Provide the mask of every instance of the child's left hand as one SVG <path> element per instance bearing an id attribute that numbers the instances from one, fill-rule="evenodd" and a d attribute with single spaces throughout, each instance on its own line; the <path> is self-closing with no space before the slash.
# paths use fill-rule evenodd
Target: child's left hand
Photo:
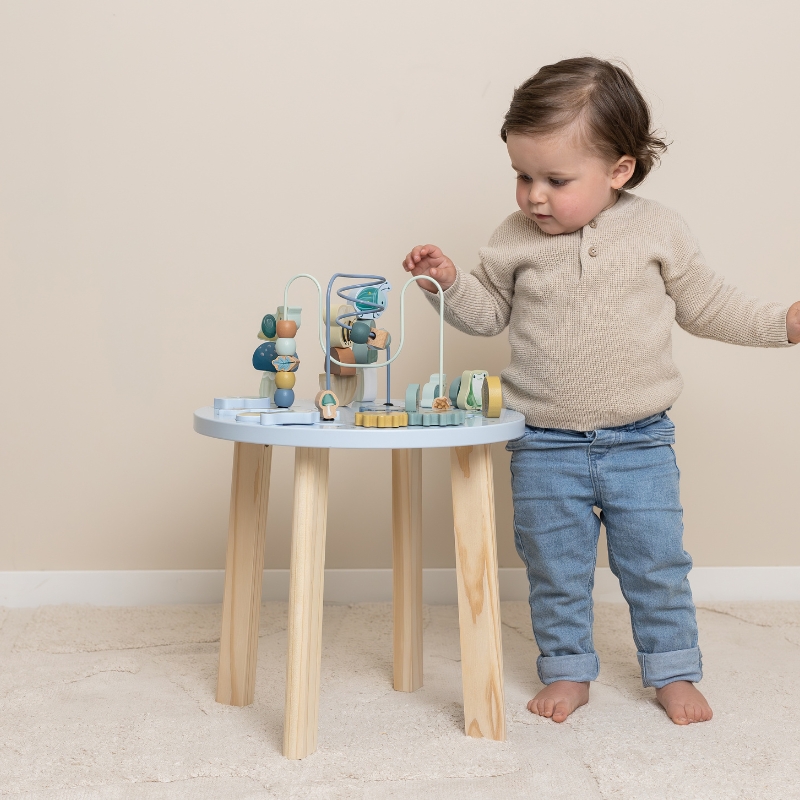
<path id="1" fill-rule="evenodd" d="M 786 318 L 786 324 L 788 341 L 792 343 L 800 343 L 800 300 L 789 308 Z"/>

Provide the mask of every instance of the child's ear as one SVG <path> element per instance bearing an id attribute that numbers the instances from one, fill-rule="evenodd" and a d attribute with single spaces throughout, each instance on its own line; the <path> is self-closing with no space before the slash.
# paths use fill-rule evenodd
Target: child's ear
<path id="1" fill-rule="evenodd" d="M 636 161 L 632 156 L 625 155 L 618 160 L 612 167 L 611 176 L 611 188 L 617 190 L 622 188 L 630 179 L 635 171 Z"/>

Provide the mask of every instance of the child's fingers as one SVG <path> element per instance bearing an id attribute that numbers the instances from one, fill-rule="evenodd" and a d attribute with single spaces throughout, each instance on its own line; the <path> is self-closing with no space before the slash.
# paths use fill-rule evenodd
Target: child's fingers
<path id="1" fill-rule="evenodd" d="M 427 244 L 427 245 L 416 246 L 412 251 L 412 256 L 417 263 L 424 258 L 440 258 L 442 254 L 439 248 L 434 245 Z"/>
<path id="2" fill-rule="evenodd" d="M 443 254 L 439 248 L 434 245 L 428 244 L 420 247 L 420 257 L 426 257 L 434 259 L 441 258 Z"/>
<path id="3" fill-rule="evenodd" d="M 417 264 L 414 258 L 414 254 L 413 251 L 406 256 L 403 262 L 403 266 L 406 271 L 412 271 Z"/>

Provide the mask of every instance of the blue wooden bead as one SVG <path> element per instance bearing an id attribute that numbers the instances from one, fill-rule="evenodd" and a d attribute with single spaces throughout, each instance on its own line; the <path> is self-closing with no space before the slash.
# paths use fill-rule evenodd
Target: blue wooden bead
<path id="1" fill-rule="evenodd" d="M 252 358 L 253 367 L 257 370 L 268 372 L 277 372 L 271 361 L 277 357 L 275 342 L 265 342 L 257 347 Z"/>
<path id="2" fill-rule="evenodd" d="M 277 407 L 284 408 L 290 407 L 293 404 L 295 397 L 293 389 L 275 389 L 274 402 Z"/>

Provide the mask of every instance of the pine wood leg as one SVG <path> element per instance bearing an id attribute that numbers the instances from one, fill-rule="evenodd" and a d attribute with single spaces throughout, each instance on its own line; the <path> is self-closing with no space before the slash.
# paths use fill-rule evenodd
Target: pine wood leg
<path id="1" fill-rule="evenodd" d="M 252 704 L 254 697 L 265 539 L 272 448 L 268 446 L 236 442 L 234 448 L 230 510 L 217 693 L 217 702 L 238 706 Z"/>
<path id="2" fill-rule="evenodd" d="M 505 717 L 502 669 L 502 657 L 492 465 L 490 445 L 451 448 L 451 472 L 454 520 L 465 725 L 466 735 L 505 741 Z"/>
<path id="3" fill-rule="evenodd" d="M 394 657 L 394 690 L 412 692 L 421 687 L 423 682 L 422 659 L 423 640 L 422 631 L 422 492 L 421 449 L 392 450 L 393 578 Z"/>
<path id="4" fill-rule="evenodd" d="M 314 752 L 317 746 L 317 734 L 321 654 L 324 566 L 328 485 L 329 449 L 296 447 L 295 452 L 294 505 L 291 552 L 286 695 L 283 752 L 288 759 L 300 759 Z"/>

